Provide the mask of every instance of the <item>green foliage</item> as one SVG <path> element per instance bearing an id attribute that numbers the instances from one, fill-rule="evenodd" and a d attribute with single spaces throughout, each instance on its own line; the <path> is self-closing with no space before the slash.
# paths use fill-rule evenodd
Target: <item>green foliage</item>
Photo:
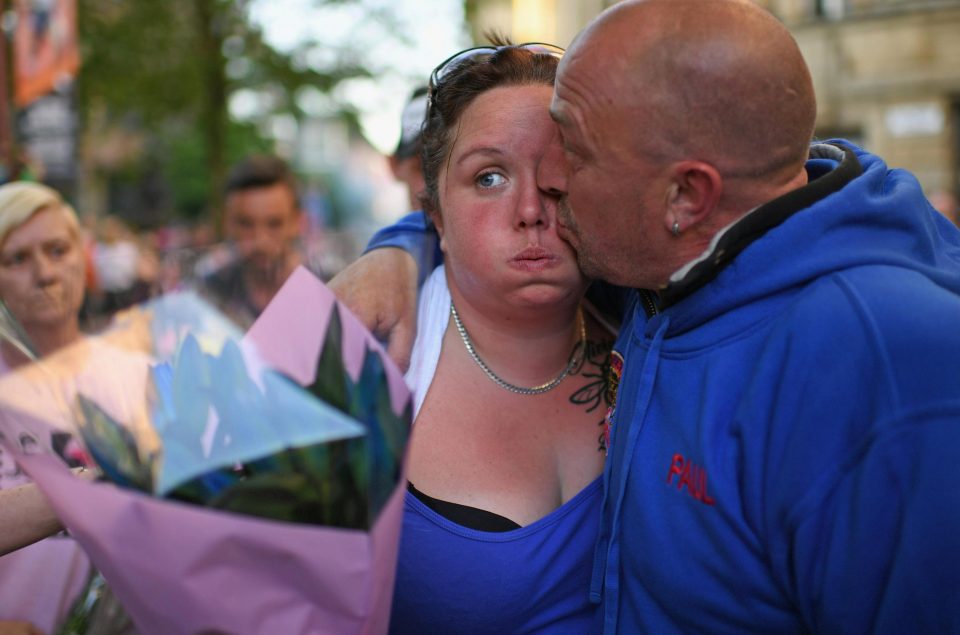
<path id="1" fill-rule="evenodd" d="M 307 390 L 323 401 L 343 412 L 349 412 L 348 376 L 343 371 L 342 350 L 340 344 L 342 340 L 342 325 L 339 315 L 339 310 L 334 310 L 331 314 L 323 346 L 318 358 L 314 382 L 307 386 Z"/>
<path id="2" fill-rule="evenodd" d="M 113 635 L 136 632 L 131 620 L 106 582 L 102 574 L 93 570 L 89 575 L 87 584 L 75 601 L 56 635 L 85 635 L 95 633 L 103 635 Z"/>
<path id="3" fill-rule="evenodd" d="M 173 114 L 188 120 L 196 106 L 196 96 L 203 86 L 198 66 L 191 52 L 197 49 L 196 33 L 191 24 L 194 3 L 189 0 L 165 0 L 161 2 L 119 2 L 115 0 L 86 0 L 78 3 L 83 65 L 80 77 L 81 113 L 88 114 L 90 106 L 105 107 L 111 119 L 138 118 L 145 126 L 153 126 L 165 121 Z"/>
<path id="4" fill-rule="evenodd" d="M 217 207 L 223 175 L 228 165 L 246 154 L 270 150 L 271 144 L 253 125 L 231 121 L 227 108 L 230 96 L 240 89 L 268 90 L 273 99 L 273 112 L 303 117 L 293 98 L 299 89 L 307 85 L 328 93 L 343 79 L 370 75 L 361 65 L 347 62 L 328 72 L 317 71 L 302 62 L 298 51 L 288 54 L 273 49 L 248 17 L 249 0 L 166 0 L 143 2 L 116 0 L 84 0 L 78 3 L 80 36 L 83 63 L 78 83 L 79 106 L 82 124 L 92 145 L 101 142 L 110 130 L 120 129 L 143 139 L 141 152 L 125 157 L 125 165 L 99 165 L 96 173 L 112 182 L 125 183 L 127 188 L 151 175 L 160 178 L 178 215 L 194 218 Z M 347 4 L 357 0 L 318 0 L 317 4 Z M 88 147 L 86 161 L 98 153 Z"/>
<path id="5" fill-rule="evenodd" d="M 106 477 L 118 485 L 146 492 L 152 491 L 154 482 L 153 468 L 155 457 L 145 457 L 141 455 L 135 439 L 128 429 L 115 420 L 94 402 L 78 393 L 78 405 L 82 415 L 79 421 L 81 435 L 88 450 Z"/>
<path id="6" fill-rule="evenodd" d="M 164 176 L 173 186 L 173 205 L 184 218 L 195 219 L 209 213 L 213 193 L 209 177 L 206 171 L 206 148 L 204 139 L 194 134 L 170 134 L 162 143 L 161 149 L 162 157 L 159 162 L 163 167 Z M 271 142 L 258 133 L 254 124 L 229 121 L 227 131 L 227 164 L 233 164 L 249 153 L 269 153 L 272 148 Z"/>
<path id="7" fill-rule="evenodd" d="M 382 357 L 365 346 L 360 374 L 355 382 L 341 370 L 337 370 L 333 363 L 342 364 L 342 343 L 339 307 L 334 307 L 317 366 L 316 378 L 307 390 L 361 423 L 367 431 L 365 436 L 344 441 L 357 486 L 366 496 L 369 506 L 369 522 L 373 521 L 386 502 L 398 479 L 412 420 L 412 402 L 408 400 L 402 413 L 394 412 Z"/>

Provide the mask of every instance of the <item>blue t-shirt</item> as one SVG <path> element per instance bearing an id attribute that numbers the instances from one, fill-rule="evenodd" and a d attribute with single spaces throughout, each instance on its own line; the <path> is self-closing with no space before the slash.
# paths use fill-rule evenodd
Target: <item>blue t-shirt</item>
<path id="1" fill-rule="evenodd" d="M 504 532 L 486 532 L 463 527 L 438 514 L 408 491 L 406 496 L 390 630 L 394 634 L 454 633 L 458 635 L 581 634 L 588 632 L 594 620 L 595 608 L 589 601 L 588 592 L 602 496 L 602 483 L 599 476 L 570 500 L 546 516 L 527 526 Z"/>
<path id="2" fill-rule="evenodd" d="M 406 493 L 391 629 L 394 634 L 451 633 L 461 634 L 514 633 L 566 634 L 587 632 L 595 611 L 588 598 L 592 558 L 600 517 L 601 481 L 598 477 L 569 500 L 539 520 L 524 527 L 490 512 L 434 499 L 422 493 Z M 419 295 L 418 334 L 406 380 L 416 388 L 414 401 L 417 414 L 434 377 L 449 317 L 450 295 L 442 267 L 432 274 Z"/>

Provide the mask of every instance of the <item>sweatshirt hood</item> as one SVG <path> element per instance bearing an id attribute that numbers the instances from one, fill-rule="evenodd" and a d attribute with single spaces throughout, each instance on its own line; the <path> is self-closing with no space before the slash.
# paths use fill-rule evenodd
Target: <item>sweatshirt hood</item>
<path id="1" fill-rule="evenodd" d="M 928 204 L 918 181 L 905 170 L 889 169 L 881 159 L 844 141 L 814 144 L 806 168 L 811 181 L 805 186 L 761 206 L 721 232 L 704 255 L 677 272 L 660 295 L 666 312 L 671 315 L 671 335 L 677 335 L 713 318 L 836 272 L 867 265 L 884 265 L 907 268 L 920 273 L 938 285 L 960 294 L 960 230 Z"/>

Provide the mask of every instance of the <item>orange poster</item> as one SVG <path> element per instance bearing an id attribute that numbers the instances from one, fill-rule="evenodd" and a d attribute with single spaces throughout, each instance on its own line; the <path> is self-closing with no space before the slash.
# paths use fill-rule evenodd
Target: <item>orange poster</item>
<path id="1" fill-rule="evenodd" d="M 80 61 L 77 30 L 76 0 L 15 0 L 17 23 L 14 35 L 14 61 L 15 99 L 17 105 L 22 108 L 51 91 L 64 81 L 73 78 L 78 70 Z"/>

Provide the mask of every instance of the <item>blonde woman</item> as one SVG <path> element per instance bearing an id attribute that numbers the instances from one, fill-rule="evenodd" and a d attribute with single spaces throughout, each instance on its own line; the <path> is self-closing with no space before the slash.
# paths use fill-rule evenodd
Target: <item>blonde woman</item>
<path id="1" fill-rule="evenodd" d="M 79 310 L 83 301 L 85 268 L 79 224 L 75 212 L 55 190 L 37 183 L 15 182 L 0 186 L 0 299 L 23 329 L 36 354 L 42 357 L 80 340 Z M 0 632 L 53 632 L 81 589 L 89 572 L 88 558 L 71 538 L 57 536 L 31 544 L 60 531 L 61 527 L 42 495 L 20 470 L 7 450 L 0 444 L 0 554 L 8 554 L 0 557 Z M 30 362 L 28 355 L 5 339 L 0 344 L 0 375 Z M 25 622 L 40 630 L 29 631 Z"/>

